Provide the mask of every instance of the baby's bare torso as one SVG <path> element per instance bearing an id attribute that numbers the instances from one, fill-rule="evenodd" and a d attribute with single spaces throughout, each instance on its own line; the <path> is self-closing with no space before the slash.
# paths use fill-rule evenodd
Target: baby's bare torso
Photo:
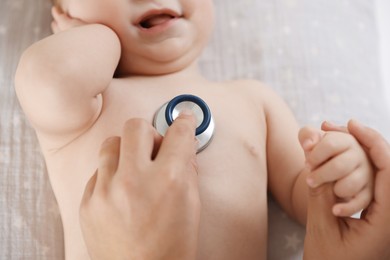
<path id="1" fill-rule="evenodd" d="M 253 83 L 248 82 L 214 83 L 202 80 L 170 84 L 170 80 L 158 78 L 141 78 L 114 79 L 108 89 L 103 95 L 103 106 L 97 121 L 82 134 L 58 150 L 48 151 L 48 147 L 43 147 L 51 181 L 60 209 L 64 227 L 66 254 L 67 259 L 88 259 L 78 221 L 78 210 L 85 185 L 97 168 L 98 153 L 101 143 L 107 138 L 114 135 L 120 136 L 125 121 L 131 118 L 143 118 L 152 123 L 153 115 L 161 105 L 180 94 L 194 94 L 206 101 L 212 111 L 216 126 L 214 138 L 209 146 L 197 156 L 199 167 L 199 183 L 202 208 L 199 239 L 198 259 L 266 259 L 267 223 L 266 122 L 261 100 L 255 97 Z"/>

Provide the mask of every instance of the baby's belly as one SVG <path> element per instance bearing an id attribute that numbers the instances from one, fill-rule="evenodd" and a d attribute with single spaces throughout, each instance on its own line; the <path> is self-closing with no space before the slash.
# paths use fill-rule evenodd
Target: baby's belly
<path id="1" fill-rule="evenodd" d="M 261 169 L 252 169 L 246 165 L 247 161 L 235 162 L 227 162 L 222 160 L 217 170 L 212 171 L 213 167 L 208 168 L 205 172 L 200 171 L 199 176 L 200 193 L 202 205 L 202 209 L 199 239 L 198 259 L 266 259 L 267 226 L 267 184 L 266 173 L 261 171 Z"/>

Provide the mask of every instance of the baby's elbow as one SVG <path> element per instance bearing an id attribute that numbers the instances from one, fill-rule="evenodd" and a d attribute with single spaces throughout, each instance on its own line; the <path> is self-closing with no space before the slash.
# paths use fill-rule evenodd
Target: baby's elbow
<path id="1" fill-rule="evenodd" d="M 15 75 L 15 86 L 17 90 L 26 86 L 31 85 L 25 83 L 30 83 L 35 81 L 38 75 L 42 74 L 42 67 L 48 67 L 48 65 L 45 65 L 45 57 L 42 56 L 38 50 L 37 46 L 34 44 L 25 50 L 21 56 L 17 68 Z"/>
<path id="2" fill-rule="evenodd" d="M 27 113 L 29 118 L 30 118 L 32 111 L 36 111 L 36 107 L 43 106 L 48 103 L 47 99 L 58 96 L 58 94 L 53 87 L 57 77 L 55 75 L 49 65 L 45 60 L 45 56 L 41 54 L 37 47 L 33 45 L 26 50 L 22 55 L 19 61 L 14 78 L 14 84 L 16 95 L 23 110 Z"/>
<path id="3" fill-rule="evenodd" d="M 34 44 L 24 51 L 24 53 L 22 54 L 17 67 L 14 79 L 16 93 L 19 99 L 24 95 L 34 95 L 39 89 L 51 87 L 58 85 L 58 82 L 60 82 L 58 64 L 56 64 L 54 60 L 50 58 L 51 55 L 45 51 L 42 47 L 39 42 Z"/>
<path id="4" fill-rule="evenodd" d="M 23 52 L 19 61 L 16 71 L 14 80 L 15 84 L 16 93 L 19 98 L 23 95 L 23 93 L 30 84 L 27 83 L 32 81 L 31 80 L 37 73 L 36 71 L 39 65 L 38 62 L 39 60 L 34 53 L 33 47 L 31 46 Z"/>

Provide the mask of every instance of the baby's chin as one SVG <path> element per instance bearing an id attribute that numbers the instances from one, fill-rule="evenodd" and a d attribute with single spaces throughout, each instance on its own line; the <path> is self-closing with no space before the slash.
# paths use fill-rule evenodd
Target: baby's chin
<path id="1" fill-rule="evenodd" d="M 161 75 L 175 73 L 186 69 L 196 63 L 206 43 L 200 40 L 194 41 L 179 39 L 175 40 L 171 39 L 158 44 L 152 44 L 149 46 L 134 48 L 123 46 L 121 60 L 119 64 L 119 71 L 121 75 Z"/>
<path id="2" fill-rule="evenodd" d="M 177 59 L 167 60 L 162 61 L 158 60 L 149 60 L 141 59 L 138 61 L 134 60 L 129 60 L 126 63 L 126 59 L 122 59 L 118 66 L 116 76 L 124 77 L 126 76 L 135 75 L 154 76 L 165 75 L 175 73 L 186 70 L 191 67 L 196 66 L 198 55 L 192 58 L 188 57 L 181 57 Z"/>

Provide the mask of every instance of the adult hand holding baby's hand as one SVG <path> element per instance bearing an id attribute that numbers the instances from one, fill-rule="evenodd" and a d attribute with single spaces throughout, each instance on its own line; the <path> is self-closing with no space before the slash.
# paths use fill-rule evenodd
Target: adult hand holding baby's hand
<path id="1" fill-rule="evenodd" d="M 196 255 L 200 212 L 200 203 L 197 179 L 197 168 L 195 158 L 197 144 L 195 138 L 195 121 L 192 116 L 181 115 L 172 123 L 163 140 L 149 123 L 140 119 L 129 120 L 125 125 L 122 137 L 114 137 L 106 140 L 101 148 L 98 169 L 87 185 L 80 209 L 80 221 L 85 241 L 89 252 L 92 259 L 195 259 Z"/>
<path id="2" fill-rule="evenodd" d="M 63 31 L 76 27 L 84 25 L 88 24 L 87 23 L 79 19 L 71 17 L 66 13 L 62 12 L 59 8 L 60 7 L 53 7 L 52 10 L 52 14 L 53 20 L 51 26 L 53 33 L 57 33 Z"/>
<path id="3" fill-rule="evenodd" d="M 305 153 L 307 167 L 310 169 L 307 177 L 307 182 L 310 187 L 315 188 L 325 183 L 335 182 L 333 189 L 335 195 L 342 201 L 336 201 L 333 210 L 334 215 L 341 216 L 350 216 L 362 209 L 366 208 L 369 204 L 372 198 L 373 190 L 373 173 L 372 166 L 364 150 L 353 136 L 345 131 L 330 131 L 324 132 L 307 127 L 301 129 L 299 136 L 300 141 Z"/>
<path id="4" fill-rule="evenodd" d="M 355 136 L 356 138 L 366 150 L 375 167 L 376 176 L 374 198 L 370 205 L 363 215 L 361 219 L 343 218 L 335 217 L 331 212 L 331 208 L 337 200 L 333 192 L 333 183 L 327 183 L 318 187 L 309 189 L 308 211 L 304 249 L 304 259 L 310 260 L 314 259 L 319 260 L 325 260 L 329 259 L 340 260 L 348 259 L 361 260 L 371 259 L 382 260 L 390 259 L 390 228 L 388 223 L 390 218 L 390 209 L 389 205 L 390 191 L 390 145 L 375 131 L 360 124 L 355 121 L 351 121 L 348 125 L 348 132 Z M 323 130 L 343 131 L 343 129 L 325 125 Z"/>

